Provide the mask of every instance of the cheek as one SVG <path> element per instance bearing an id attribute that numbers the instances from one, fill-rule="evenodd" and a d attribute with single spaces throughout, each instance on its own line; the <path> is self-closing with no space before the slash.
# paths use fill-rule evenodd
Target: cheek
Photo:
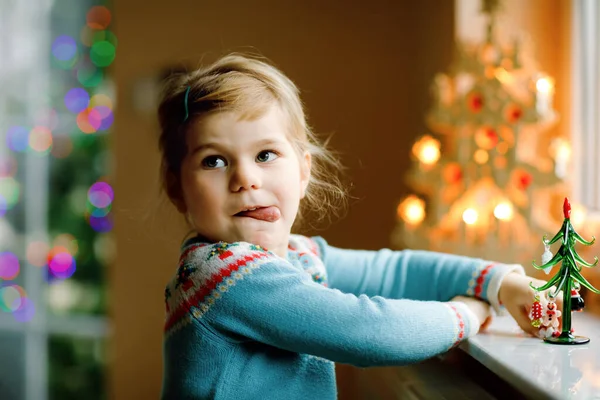
<path id="1" fill-rule="evenodd" d="M 206 177 L 199 177 L 192 174 L 191 175 L 183 179 L 182 184 L 183 188 L 184 198 L 186 205 L 190 211 L 198 211 L 214 209 L 215 207 L 222 203 L 219 197 L 219 192 L 216 188 L 216 184 Z"/>

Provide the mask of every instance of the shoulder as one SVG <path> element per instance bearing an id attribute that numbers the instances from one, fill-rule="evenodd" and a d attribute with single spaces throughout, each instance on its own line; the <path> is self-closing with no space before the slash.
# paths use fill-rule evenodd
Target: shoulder
<path id="1" fill-rule="evenodd" d="M 300 253 L 310 253 L 322 259 L 326 251 L 327 243 L 322 237 L 314 236 L 316 237 L 309 237 L 301 235 L 295 234 L 291 234 L 289 242 L 288 249 Z"/>
<path id="2" fill-rule="evenodd" d="M 217 243 L 193 243 L 183 247 L 176 272 L 165 288 L 166 323 L 165 330 L 187 315 L 195 307 L 203 303 L 216 292 L 223 293 L 245 276 L 252 273 L 266 263 L 281 262 L 283 259 L 259 246 L 245 242 L 238 242 L 230 243 L 221 242 Z"/>

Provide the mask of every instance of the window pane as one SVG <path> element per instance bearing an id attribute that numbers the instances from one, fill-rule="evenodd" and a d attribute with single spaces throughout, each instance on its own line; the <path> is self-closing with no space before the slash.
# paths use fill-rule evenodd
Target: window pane
<path id="1" fill-rule="evenodd" d="M 25 398 L 25 368 L 24 364 L 25 350 L 25 339 L 23 333 L 4 332 L 0 330 L 0 353 L 2 360 L 0 363 L 0 398 L 5 399 L 20 400 Z"/>
<path id="2" fill-rule="evenodd" d="M 53 335 L 49 337 L 48 343 L 49 363 L 49 374 L 48 379 L 50 400 L 61 400 L 78 399 L 94 400 L 107 398 L 105 380 L 105 369 L 106 365 L 105 352 L 106 347 L 105 340 Z"/>

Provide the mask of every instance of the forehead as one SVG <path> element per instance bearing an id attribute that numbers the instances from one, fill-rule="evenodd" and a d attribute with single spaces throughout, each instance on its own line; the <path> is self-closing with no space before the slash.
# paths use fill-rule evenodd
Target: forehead
<path id="1" fill-rule="evenodd" d="M 271 139 L 276 140 L 288 140 L 289 127 L 284 114 L 278 106 L 274 105 L 269 107 L 266 111 L 257 117 L 252 119 L 244 118 L 242 113 L 234 111 L 217 112 L 195 121 L 188 132 L 187 139 L 188 144 L 193 145 L 197 145 L 208 142 L 215 142 L 225 144 L 242 144 L 257 140 Z"/>

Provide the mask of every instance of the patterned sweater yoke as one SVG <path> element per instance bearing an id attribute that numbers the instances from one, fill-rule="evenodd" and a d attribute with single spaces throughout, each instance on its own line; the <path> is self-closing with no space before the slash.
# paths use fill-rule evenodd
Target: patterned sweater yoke
<path id="1" fill-rule="evenodd" d="M 334 361 L 359 366 L 403 365 L 420 361 L 446 351 L 479 330 L 476 318 L 463 304 L 447 301 L 457 295 L 473 295 L 488 301 L 498 309 L 497 290 L 503 276 L 510 271 L 523 271 L 520 267 L 492 263 L 481 260 L 429 252 L 344 250 L 329 246 L 323 239 L 292 235 L 286 259 L 255 245 L 246 242 L 226 243 L 204 243 L 197 238 L 184 243 L 176 274 L 165 289 L 166 307 L 164 351 L 163 398 L 251 399 L 255 398 L 278 399 L 336 399 Z"/>

